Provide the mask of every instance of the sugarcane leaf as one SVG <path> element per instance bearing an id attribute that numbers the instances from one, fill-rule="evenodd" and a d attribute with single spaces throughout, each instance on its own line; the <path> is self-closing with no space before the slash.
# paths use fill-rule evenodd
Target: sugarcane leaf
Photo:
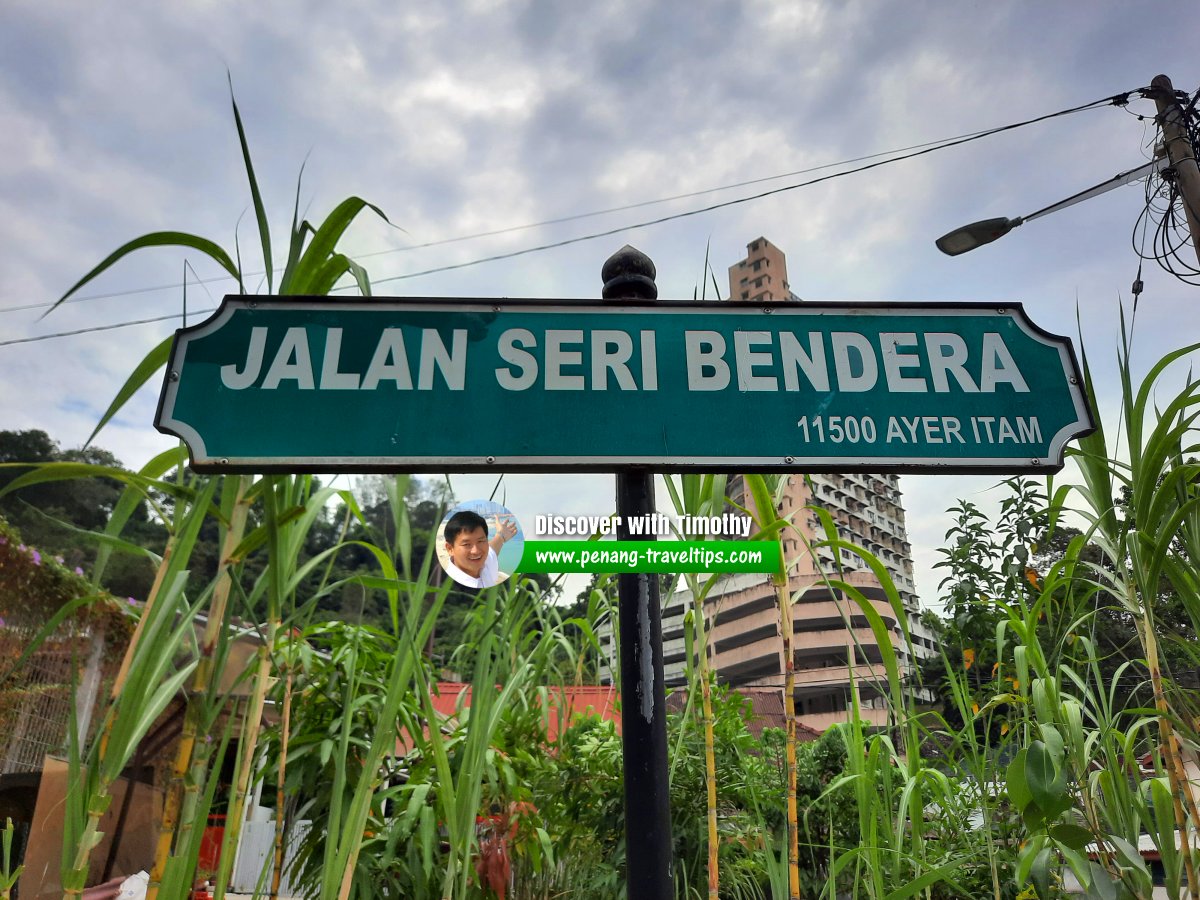
<path id="1" fill-rule="evenodd" d="M 258 225 L 269 294 L 273 286 L 273 263 L 269 225 L 251 159 L 242 119 L 234 95 L 231 75 L 229 75 L 230 96 L 243 159 L 250 188 L 256 219 Z"/>
<path id="2" fill-rule="evenodd" d="M 337 243 L 356 216 L 368 207 L 386 221 L 387 217 L 379 208 L 356 196 L 352 196 L 342 201 L 316 230 L 311 241 L 296 265 L 292 280 L 285 294 L 314 294 L 313 286 L 316 282 L 316 275 L 335 250 Z"/>
<path id="3" fill-rule="evenodd" d="M 160 231 L 146 234 L 127 242 L 114 251 L 80 279 L 53 304 L 43 317 L 53 311 L 81 288 L 126 256 L 140 249 L 163 246 L 187 247 L 205 254 L 215 261 L 236 280 L 241 283 L 240 271 L 226 251 L 213 241 L 189 233 L 174 231 Z"/>
<path id="4" fill-rule="evenodd" d="M 135 393 L 144 385 L 155 372 L 166 364 L 174 339 L 173 335 L 165 339 L 148 353 L 129 376 L 83 445 L 89 446 L 97 435 Z"/>

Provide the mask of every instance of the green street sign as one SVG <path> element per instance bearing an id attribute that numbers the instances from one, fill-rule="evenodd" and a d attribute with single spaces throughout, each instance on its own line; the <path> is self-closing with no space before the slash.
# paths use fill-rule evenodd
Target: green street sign
<path id="1" fill-rule="evenodd" d="M 638 464 L 659 471 L 1050 471 L 1060 468 L 1066 442 L 1094 428 L 1070 341 L 1033 326 L 1020 305 L 623 302 L 404 298 L 357 300 L 230 296 L 209 320 L 176 333 L 155 425 L 189 444 L 194 467 L 202 471 L 611 471 Z"/>

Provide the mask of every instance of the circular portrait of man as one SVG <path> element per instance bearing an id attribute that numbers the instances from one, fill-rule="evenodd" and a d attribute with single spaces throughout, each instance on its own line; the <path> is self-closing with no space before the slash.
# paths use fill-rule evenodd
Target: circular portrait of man
<path id="1" fill-rule="evenodd" d="M 501 504 L 488 500 L 474 500 L 460 504 L 449 511 L 441 523 L 437 538 L 438 558 L 445 572 L 458 584 L 473 588 L 485 588 L 501 584 L 512 575 L 521 560 L 524 540 L 521 528 L 514 515 Z"/>

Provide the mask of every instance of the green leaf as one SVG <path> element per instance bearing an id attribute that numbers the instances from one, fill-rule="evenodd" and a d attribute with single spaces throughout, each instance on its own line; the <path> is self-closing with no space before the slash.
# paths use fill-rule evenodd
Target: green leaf
<path id="1" fill-rule="evenodd" d="M 350 197 L 341 202 L 329 215 L 316 231 L 294 268 L 280 285 L 280 293 L 290 295 L 312 294 L 317 273 L 334 252 L 338 241 L 356 216 L 365 209 L 370 208 L 387 222 L 387 217 L 379 208 L 358 197 Z"/>
<path id="2" fill-rule="evenodd" d="M 148 353 L 129 376 L 85 442 L 84 447 L 90 445 L 100 431 L 116 414 L 124 405 L 146 382 L 155 372 L 166 364 L 174 338 L 172 334 Z"/>
<path id="3" fill-rule="evenodd" d="M 1056 841 L 1076 851 L 1082 850 L 1087 844 L 1094 841 L 1094 835 L 1087 829 L 1072 823 L 1061 823 L 1053 826 L 1049 829 L 1050 836 Z"/>
<path id="4" fill-rule="evenodd" d="M 937 883 L 944 882 L 952 882 L 950 875 L 962 868 L 960 863 L 955 862 L 926 872 L 910 882 L 887 894 L 882 900 L 904 900 Z"/>
<path id="5" fill-rule="evenodd" d="M 372 290 L 369 276 L 367 270 L 362 266 L 351 259 L 347 258 L 347 263 L 349 270 L 354 277 L 357 284 L 362 295 L 366 297 L 372 296 Z"/>
<path id="6" fill-rule="evenodd" d="M 44 512 L 37 507 L 29 506 L 30 510 L 37 516 L 53 522 L 56 526 L 76 535 L 85 541 L 95 543 L 100 546 L 134 556 L 145 558 L 157 566 L 161 557 L 149 549 L 131 541 L 127 541 L 113 535 L 79 527 L 67 521 L 59 519 Z"/>
<path id="7" fill-rule="evenodd" d="M 273 264 L 269 224 L 253 167 L 243 124 L 233 91 L 232 79 L 229 75 L 230 97 L 243 158 L 251 192 L 256 219 L 258 225 L 269 294 L 273 291 Z"/>
<path id="8" fill-rule="evenodd" d="M 1007 791 L 1010 800 L 1018 812 L 1023 812 L 1029 806 L 1033 799 L 1025 777 L 1025 762 L 1027 754 L 1027 750 L 1023 748 L 1015 756 L 1007 768 Z"/>
<path id="9" fill-rule="evenodd" d="M 1051 809 L 1061 801 L 1065 786 L 1060 780 L 1050 752 L 1042 741 L 1033 741 L 1027 750 L 1024 767 L 1024 775 L 1034 804 L 1044 811 Z"/>
<path id="10" fill-rule="evenodd" d="M 145 497 L 145 493 L 140 487 L 127 485 L 109 517 L 104 533 L 109 536 L 118 537 L 135 510 Z M 186 463 L 186 452 L 182 446 L 177 446 L 155 456 L 138 471 L 140 475 L 150 478 L 159 478 L 171 470 Z M 112 549 L 102 543 L 97 553 L 96 560 L 91 573 L 91 580 L 94 586 L 99 586 L 108 561 L 111 555 Z"/>
<path id="11" fill-rule="evenodd" d="M 407 833 L 420 810 L 424 808 L 427 796 L 432 786 L 428 781 L 414 787 L 405 811 L 400 820 L 400 831 Z"/>
<path id="12" fill-rule="evenodd" d="M 0 489 L 0 497 L 30 485 L 90 477 L 106 477 L 145 488 L 152 486 L 166 488 L 164 483 L 140 476 L 120 468 L 73 462 L 52 462 L 40 464 L 14 479 Z M 0 468 L 29 468 L 29 464 L 1 463 Z"/>
<path id="13" fill-rule="evenodd" d="M 1114 845 L 1124 860 L 1126 867 L 1131 868 L 1138 872 L 1146 879 L 1150 879 L 1150 873 L 1142 856 L 1138 849 L 1125 839 L 1117 835 L 1107 835 L 1106 840 Z"/>
<path id="14" fill-rule="evenodd" d="M 112 602 L 106 595 L 96 594 L 76 598 L 66 603 L 50 617 L 39 631 L 29 642 L 13 665 L 8 668 L 4 676 L 0 681 L 0 687 L 12 676 L 22 671 L 25 664 L 41 646 L 44 641 L 58 629 L 60 625 L 80 608 L 96 602 Z"/>
<path id="15" fill-rule="evenodd" d="M 1046 836 L 1042 834 L 1037 834 L 1032 836 L 1029 842 L 1019 853 L 1015 877 L 1017 885 L 1025 885 L 1030 879 L 1030 872 L 1039 855 L 1046 846 Z"/>
<path id="16" fill-rule="evenodd" d="M 1062 768 L 1065 757 L 1065 744 L 1061 734 L 1055 726 L 1047 723 L 1039 724 L 1039 732 L 1056 770 Z"/>
<path id="17" fill-rule="evenodd" d="M 307 292 L 319 296 L 328 295 L 337 282 L 349 269 L 350 259 L 343 254 L 334 253 L 320 265 L 312 276 Z"/>
<path id="18" fill-rule="evenodd" d="M 1118 900 L 1118 886 L 1111 878 L 1108 873 L 1099 863 L 1093 861 L 1089 863 L 1090 880 L 1087 889 L 1086 897 L 1090 900 Z"/>
<path id="19" fill-rule="evenodd" d="M 426 879 L 430 878 L 433 868 L 433 856 L 437 835 L 433 807 L 427 806 L 421 809 L 419 828 L 422 870 Z"/>
<path id="20" fill-rule="evenodd" d="M 204 238 L 184 232 L 170 231 L 160 231 L 143 235 L 128 242 L 114 251 L 66 291 L 43 316 L 43 318 L 55 309 L 85 285 L 124 257 L 139 249 L 161 246 L 174 246 L 191 248 L 205 254 L 216 262 L 240 283 L 240 272 L 227 252 L 214 242 Z"/>
<path id="21" fill-rule="evenodd" d="M 1049 885 L 1050 875 L 1051 849 L 1047 846 L 1038 853 L 1030 869 L 1030 877 L 1039 897 L 1043 900 L 1050 897 L 1050 889 Z"/>

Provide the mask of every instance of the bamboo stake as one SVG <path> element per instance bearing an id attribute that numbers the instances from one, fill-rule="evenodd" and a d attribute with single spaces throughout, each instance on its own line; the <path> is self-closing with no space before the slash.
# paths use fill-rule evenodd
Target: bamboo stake
<path id="1" fill-rule="evenodd" d="M 257 650 L 258 661 L 241 738 L 241 756 L 236 786 L 228 810 L 223 849 L 237 848 L 242 828 L 246 798 L 252 777 L 272 664 L 272 656 L 279 634 L 286 577 L 278 518 L 278 485 L 287 483 L 273 476 L 265 486 L 263 496 L 268 548 L 268 620 L 265 641 Z M 235 849 L 228 859 L 222 857 L 214 896 L 215 900 L 223 900 L 232 866 Z"/>
<path id="2" fill-rule="evenodd" d="M 235 787 L 228 810 L 224 846 L 233 850 L 228 859 L 222 854 L 219 874 L 214 895 L 215 900 L 222 900 L 240 837 L 241 828 L 245 813 L 245 804 L 253 772 L 271 663 L 269 648 L 275 645 L 276 624 L 273 620 L 268 627 L 267 642 L 258 649 L 258 663 L 254 681 L 254 688 L 247 706 L 247 714 L 243 724 L 241 758 Z"/>
<path id="3" fill-rule="evenodd" d="M 752 487 L 753 504 L 763 536 L 779 543 L 779 566 L 772 576 L 772 581 L 775 586 L 780 619 L 784 681 L 784 698 L 786 725 L 785 750 L 785 764 L 787 780 L 787 839 L 789 870 L 789 900 L 800 900 L 798 811 L 796 795 L 797 785 L 796 752 L 796 720 L 794 696 L 795 684 L 792 611 L 787 565 L 782 530 L 785 522 L 779 518 L 774 501 L 767 492 L 765 479 L 760 475 L 746 475 L 746 483 Z"/>
<path id="4" fill-rule="evenodd" d="M 215 648 L 223 627 L 226 608 L 232 585 L 230 558 L 243 537 L 249 506 L 244 499 L 250 483 L 249 477 L 241 476 L 238 480 L 230 524 L 226 531 L 221 554 L 221 566 L 199 651 L 199 657 L 188 696 L 184 722 L 170 781 L 167 788 L 154 861 L 147 888 L 146 900 L 156 900 L 166 868 L 183 804 L 185 780 L 192 758 L 203 710 L 199 698 L 211 685 Z M 194 793 L 199 791 L 200 782 L 190 785 Z M 193 826 L 189 818 L 186 824 L 189 829 Z M 193 767 L 193 778 L 198 774 Z"/>
<path id="5" fill-rule="evenodd" d="M 173 532 L 169 537 L 144 608 L 131 637 L 121 664 L 110 691 L 110 700 L 114 703 L 118 700 L 128 678 L 128 674 L 147 619 L 161 590 L 165 575 L 169 567 L 176 541 L 176 536 Z M 101 738 L 99 758 L 103 760 L 109 740 L 114 719 L 110 717 Z"/>
<path id="6" fill-rule="evenodd" d="M 78 842 L 71 871 L 64 876 L 63 893 L 65 900 L 81 896 L 86 879 L 90 854 L 102 837 L 99 827 L 100 820 L 110 804 L 109 784 L 98 771 L 96 789 L 89 803 L 87 822 Z M 177 537 L 172 533 L 169 537 L 144 608 L 135 628 L 110 691 L 110 700 L 114 706 L 120 699 L 145 623 L 162 588 Z M 116 717 L 110 708 L 101 736 L 95 764 L 99 770 L 106 755 Z"/>
<path id="7" fill-rule="evenodd" d="M 781 624 L 784 663 L 784 698 L 786 725 L 785 760 L 788 786 L 787 803 L 788 859 L 789 867 L 789 891 L 791 900 L 800 899 L 798 811 L 797 807 L 796 720 L 794 693 L 795 684 L 792 611 L 785 572 L 775 576 Z"/>
<path id="8" fill-rule="evenodd" d="M 707 795 L 708 857 L 708 893 L 710 900 L 719 900 L 719 850 L 717 820 L 717 801 L 715 751 L 711 684 L 709 674 L 709 649 L 708 632 L 701 604 L 697 611 L 696 620 L 702 630 L 699 663 L 701 683 L 702 712 L 704 728 L 704 746 Z"/>
<path id="9" fill-rule="evenodd" d="M 281 884 L 284 861 L 285 795 L 285 778 L 289 736 L 293 680 L 293 672 L 289 666 L 286 678 L 283 702 L 281 733 L 281 742 L 279 758 L 276 791 L 276 815 L 273 870 L 270 896 L 271 900 L 277 900 Z"/>
<path id="10" fill-rule="evenodd" d="M 1185 868 L 1191 899 L 1200 898 L 1200 885 L 1191 852 L 1187 826 L 1187 816 L 1182 805 L 1186 802 L 1194 824 L 1200 822 L 1190 784 L 1181 765 L 1179 747 L 1168 717 L 1169 709 L 1163 687 L 1156 638 L 1149 612 L 1143 604 L 1143 615 L 1140 623 L 1143 641 L 1157 709 L 1160 744 L 1174 801 L 1176 821 L 1179 830 L 1180 852 Z M 1135 600 L 1134 589 L 1131 584 L 1128 588 L 1131 600 Z"/>

